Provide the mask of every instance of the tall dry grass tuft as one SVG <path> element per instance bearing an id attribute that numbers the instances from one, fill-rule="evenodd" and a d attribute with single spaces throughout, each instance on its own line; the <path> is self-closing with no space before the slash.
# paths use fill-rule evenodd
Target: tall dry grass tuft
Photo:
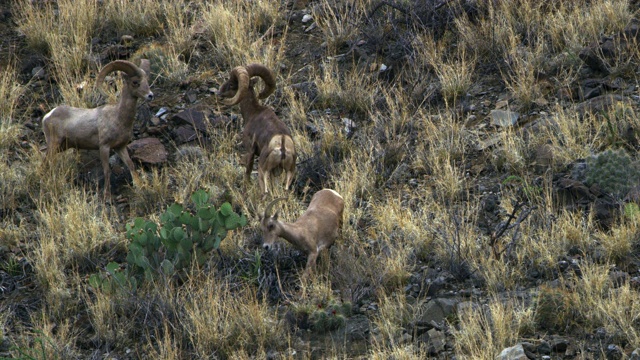
<path id="1" fill-rule="evenodd" d="M 73 327 L 69 319 L 52 319 L 49 314 L 43 312 L 32 315 L 30 320 L 34 330 L 30 331 L 29 336 L 18 341 L 12 349 L 11 354 L 12 358 L 41 359 L 66 359 L 77 358 L 82 356 L 77 349 L 77 341 L 80 335 Z"/>
<path id="2" fill-rule="evenodd" d="M 392 293 L 388 294 L 383 291 L 378 295 L 380 305 L 377 315 L 373 321 L 376 325 L 380 335 L 374 340 L 376 342 L 375 346 L 381 349 L 389 348 L 390 349 L 398 346 L 398 342 L 403 334 L 404 328 L 404 324 L 408 323 L 410 319 L 410 311 L 404 295 Z"/>
<path id="3" fill-rule="evenodd" d="M 173 334 L 170 324 L 166 323 L 165 322 L 162 334 L 157 334 L 152 338 L 150 338 L 147 347 L 149 348 L 148 353 L 152 358 L 160 360 L 179 360 L 187 358 L 187 355 L 182 352 L 182 341 L 180 337 Z"/>
<path id="4" fill-rule="evenodd" d="M 284 329 L 276 316 L 263 299 L 257 298 L 255 292 L 248 288 L 236 288 L 213 277 L 209 277 L 198 283 L 187 284 L 183 289 L 182 293 L 185 309 L 185 327 L 189 338 L 194 347 L 195 353 L 200 357 L 208 357 L 213 355 L 225 357 L 242 350 L 249 354 L 254 355 L 271 350 L 279 350 L 284 344 Z"/>
<path id="5" fill-rule="evenodd" d="M 279 46 L 271 46 L 271 37 L 266 30 L 275 26 L 279 20 L 278 7 L 275 2 L 260 1 L 252 2 L 239 2 L 231 0 L 225 0 L 219 2 L 209 3 L 202 7 L 198 26 L 204 28 L 204 33 L 210 42 L 213 49 L 212 58 L 214 63 L 221 69 L 230 69 L 236 66 L 257 62 L 261 63 L 274 70 L 282 54 Z"/>
<path id="6" fill-rule="evenodd" d="M 574 280 L 573 289 L 576 294 L 577 301 L 573 303 L 574 309 L 583 321 L 582 326 L 593 330 L 597 328 L 604 327 L 608 334 L 618 338 L 620 342 L 627 343 L 634 348 L 640 345 L 640 334 L 637 324 L 640 319 L 639 314 L 640 306 L 637 301 L 637 293 L 628 282 L 620 279 L 616 280 L 612 276 L 612 265 L 606 264 L 602 265 L 585 263 L 581 266 L 582 277 Z"/>
<path id="7" fill-rule="evenodd" d="M 444 41 L 437 42 L 428 34 L 417 36 L 414 42 L 415 58 L 417 61 L 415 65 L 417 69 L 431 69 L 436 75 L 440 83 L 440 90 L 445 101 L 446 107 L 455 107 L 459 98 L 464 96 L 469 89 L 473 84 L 475 76 L 475 69 L 477 62 L 477 54 L 463 46 L 452 46 Z"/>
<path id="8" fill-rule="evenodd" d="M 340 1 L 322 0 L 318 6 L 314 7 L 312 12 L 313 18 L 323 33 L 327 52 L 330 55 L 339 55 L 348 51 L 350 46 L 356 39 L 359 34 L 358 24 L 364 19 L 372 2 L 368 0 L 356 0 Z"/>
<path id="9" fill-rule="evenodd" d="M 16 110 L 26 90 L 26 85 L 21 85 L 17 78 L 17 74 L 13 65 L 0 68 L 0 150 L 4 151 L 9 150 L 18 144 L 19 136 L 21 132 L 21 127 L 18 122 L 17 116 L 19 115 Z"/>
<path id="10" fill-rule="evenodd" d="M 460 123 L 452 114 L 446 113 L 438 115 L 421 114 L 418 129 L 424 136 L 424 140 L 416 145 L 416 149 L 412 165 L 420 175 L 424 175 L 427 188 L 432 189 L 435 196 L 446 201 L 454 200 L 464 192 L 467 185 L 467 181 L 464 170 L 461 166 L 466 157 L 472 138 L 466 131 L 464 124 Z"/>
<path id="11" fill-rule="evenodd" d="M 90 92 L 83 89 L 89 81 L 89 70 L 90 66 L 87 55 L 91 53 L 90 42 L 97 29 L 97 21 L 99 17 L 99 11 L 98 2 L 91 0 L 76 1 L 68 0 L 57 1 L 55 5 L 48 3 L 43 6 L 33 6 L 30 1 L 21 0 L 16 3 L 19 21 L 22 30 L 33 45 L 39 48 L 46 47 L 53 66 L 53 73 L 65 103 L 72 106 L 85 107 L 91 105 Z"/>
<path id="12" fill-rule="evenodd" d="M 470 358 L 482 360 L 494 359 L 504 348 L 512 346 L 532 329 L 534 321 L 532 309 L 525 306 L 515 299 L 504 299 L 494 298 L 486 305 L 476 306 L 470 306 L 458 314 L 458 325 L 452 333 L 455 339 L 454 348 L 456 355 L 462 358 Z"/>
<path id="13" fill-rule="evenodd" d="M 320 72 L 316 77 L 316 84 L 318 88 L 318 99 L 321 105 L 327 107 L 337 107 L 345 110 L 349 112 L 354 112 L 366 115 L 374 108 L 375 101 L 379 95 L 379 88 L 375 79 L 376 73 L 367 73 L 366 69 L 354 65 L 350 70 L 344 71 L 339 71 L 338 63 L 334 58 L 325 62 L 321 66 Z"/>
<path id="14" fill-rule="evenodd" d="M 103 8 L 104 26 L 105 29 L 115 29 L 119 35 L 148 36 L 160 34 L 164 28 L 164 24 L 166 20 L 167 10 L 174 10 L 171 5 L 175 4 L 175 1 L 167 1 L 141 0 L 136 2 L 114 1 L 106 1 Z"/>
<path id="15" fill-rule="evenodd" d="M 54 197 L 36 199 L 36 211 L 38 240 L 33 251 L 28 256 L 33 264 L 36 277 L 43 288 L 52 296 L 64 296 L 69 293 L 69 282 L 68 273 L 80 273 L 95 269 L 97 264 L 105 254 L 111 251 L 114 246 L 118 246 L 122 238 L 111 221 L 108 209 L 105 209 L 102 199 L 98 196 L 88 193 L 84 190 L 69 189 L 65 193 L 65 197 L 61 199 Z"/>

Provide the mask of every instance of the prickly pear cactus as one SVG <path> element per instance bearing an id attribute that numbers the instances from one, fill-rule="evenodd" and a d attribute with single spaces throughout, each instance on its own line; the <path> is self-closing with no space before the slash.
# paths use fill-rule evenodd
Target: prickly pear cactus
<path id="1" fill-rule="evenodd" d="M 127 224 L 126 236 L 131 240 L 127 257 L 127 261 L 134 269 L 144 274 L 145 278 L 150 279 L 159 274 L 170 276 L 190 266 L 194 259 L 201 265 L 205 262 L 210 251 L 219 248 L 221 242 L 226 236 L 229 231 L 245 226 L 247 221 L 246 216 L 235 213 L 229 203 L 225 203 L 218 209 L 209 203 L 210 195 L 206 190 L 198 190 L 191 197 L 195 210 L 191 211 L 183 205 L 175 203 L 168 208 L 160 217 L 161 222 L 159 226 L 154 222 L 137 217 L 132 224 Z"/>
<path id="2" fill-rule="evenodd" d="M 631 158 L 623 149 L 617 150 L 613 150 L 609 149 L 586 159 L 585 178 L 587 185 L 597 184 L 601 189 L 617 198 L 621 198 L 625 196 L 631 188 L 637 185 L 640 180 L 640 167 L 638 162 L 633 162 Z"/>

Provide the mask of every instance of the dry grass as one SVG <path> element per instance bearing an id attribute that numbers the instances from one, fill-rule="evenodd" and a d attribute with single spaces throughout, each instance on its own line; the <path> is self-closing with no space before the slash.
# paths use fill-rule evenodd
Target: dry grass
<path id="1" fill-rule="evenodd" d="M 354 308 L 375 303 L 378 310 L 363 312 L 372 322 L 372 335 L 364 353 L 354 354 L 339 347 L 322 349 L 331 358 L 427 358 L 427 348 L 403 343 L 420 308 L 406 296 L 406 286 L 420 281 L 424 269 L 440 269 L 454 280 L 446 285 L 458 291 L 467 279 L 483 291 L 480 303 L 448 318 L 456 358 L 493 359 L 503 349 L 540 334 L 589 333 L 601 327 L 631 348 L 640 346 L 638 290 L 625 281 L 614 283 L 610 278 L 616 269 L 632 270 L 639 242 L 638 216 L 623 216 L 604 230 L 593 215 L 564 207 L 556 200 L 553 175 L 570 172 L 573 162 L 609 148 L 637 149 L 626 133 L 640 128 L 636 105 L 619 105 L 603 113 L 577 115 L 572 104 L 555 96 L 574 85 L 584 71 L 577 51 L 604 34 L 617 34 L 633 16 L 626 1 L 608 0 L 550 3 L 531 0 L 481 3 L 476 14 L 455 17 L 441 37 L 413 22 L 419 14 L 388 6 L 377 7 L 375 16 L 394 23 L 380 32 L 397 43 L 393 51 L 361 26 L 372 18 L 373 2 L 365 0 L 319 1 L 307 10 L 318 27 L 305 33 L 281 2 L 228 0 L 200 3 L 181 0 L 36 2 L 18 0 L 13 5 L 15 19 L 29 49 L 44 56 L 57 94 L 49 107 L 62 103 L 85 107 L 96 105 L 92 85 L 97 68 L 94 37 L 135 36 L 132 58 L 151 58 L 155 92 L 179 92 L 191 78 L 215 88 L 234 66 L 258 61 L 275 70 L 279 91 L 265 100 L 291 128 L 299 157 L 298 176 L 289 195 L 278 185 L 268 200 L 261 196 L 255 175 L 246 183 L 238 143 L 239 122 L 208 129 L 195 146 L 180 147 L 165 167 L 139 168 L 143 182 L 137 186 L 121 186 L 115 204 L 105 204 L 100 197 L 102 185 L 84 180 L 79 150 L 66 151 L 47 163 L 38 148 L 44 142 L 39 129 L 27 131 L 21 124 L 32 115 L 32 94 L 13 66 L 2 67 L 0 80 L 0 256 L 24 257 L 40 296 L 26 319 L 0 310 L 0 343 L 15 345 L 12 356 L 28 350 L 36 358 L 84 358 L 91 349 L 110 349 L 110 356 L 166 359 L 209 358 L 312 358 L 313 344 L 301 339 L 309 335 L 288 329 L 285 312 L 331 301 L 353 301 Z M 112 261 L 126 263 L 124 224 L 139 216 L 159 222 L 159 215 L 173 202 L 188 203 L 193 191 L 208 188 L 215 205 L 228 201 L 249 219 L 247 228 L 231 233 L 202 267 L 194 266 L 178 281 L 160 280 L 110 292 L 90 287 L 86 279 Z M 284 242 L 277 256 L 255 253 L 253 241 L 259 240 L 258 219 L 269 199 L 287 195 L 290 200 L 279 204 L 281 218 L 292 221 L 303 212 L 312 193 L 322 187 L 334 188 L 346 199 L 342 235 L 332 250 L 320 255 L 317 275 L 300 279 L 303 257 Z M 540 127 L 496 129 L 486 123 L 497 98 L 508 100 L 508 108 Z M 521 200 L 531 214 L 496 239 L 496 230 Z M 621 77 L 637 67 L 638 52 L 606 64 Z M 391 75 L 377 70 L 387 51 L 400 53 Z M 546 168 L 535 161 L 540 144 L 553 149 L 553 159 Z M 486 219 L 485 201 L 490 194 L 500 198 L 496 219 Z M 289 54 L 297 49 L 310 50 L 299 39 L 315 44 L 306 64 Z M 573 256 L 578 261 L 579 273 L 559 270 L 559 262 Z M 238 113 L 210 99 L 203 100 L 216 115 Z M 389 36 L 406 25 L 416 33 L 410 38 Z M 318 97 L 308 99 L 296 85 L 307 82 Z M 513 297 L 509 292 L 527 288 L 529 303 Z M 495 145 L 478 151 L 479 142 L 495 139 Z M 638 84 L 638 76 L 632 71 L 627 86 Z M 363 53 L 349 52 L 360 39 Z M 555 74 L 543 81 L 540 74 L 550 70 Z M 344 127 L 347 120 L 355 122 L 355 130 Z M 409 9 L 414 2 L 395 2 Z"/>

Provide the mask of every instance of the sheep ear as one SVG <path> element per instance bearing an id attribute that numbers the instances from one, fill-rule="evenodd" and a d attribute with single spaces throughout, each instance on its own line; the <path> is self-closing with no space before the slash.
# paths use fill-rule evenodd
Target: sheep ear
<path id="1" fill-rule="evenodd" d="M 273 220 L 277 221 L 278 219 L 278 215 L 279 215 L 277 211 L 272 217 Z"/>
<path id="2" fill-rule="evenodd" d="M 150 74 L 150 61 L 147 59 L 140 59 L 140 67 L 145 73 L 148 77 Z"/>

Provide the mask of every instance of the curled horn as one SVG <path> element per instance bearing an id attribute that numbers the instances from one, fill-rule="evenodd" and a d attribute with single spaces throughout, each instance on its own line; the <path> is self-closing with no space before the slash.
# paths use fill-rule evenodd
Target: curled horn
<path id="1" fill-rule="evenodd" d="M 254 76 L 259 76 L 264 81 L 265 85 L 264 89 L 262 91 L 258 96 L 259 99 L 263 99 L 267 97 L 275 91 L 276 87 L 276 82 L 275 77 L 272 71 L 263 65 L 255 63 L 245 67 L 250 78 Z"/>
<path id="2" fill-rule="evenodd" d="M 287 199 L 287 197 L 281 197 L 273 200 L 269 203 L 267 205 L 265 208 L 264 214 L 263 217 L 266 218 L 271 216 L 270 213 L 273 206 L 278 202 Z"/>
<path id="3" fill-rule="evenodd" d="M 111 62 L 104 66 L 98 75 L 96 81 L 96 86 L 100 86 L 108 74 L 114 71 L 121 71 L 125 73 L 130 76 L 142 75 L 140 68 L 131 62 L 123 60 L 117 60 Z"/>
<path id="4" fill-rule="evenodd" d="M 233 98 L 222 100 L 227 105 L 234 105 L 240 102 L 247 90 L 248 90 L 250 77 L 249 76 L 246 69 L 241 66 L 233 68 L 230 74 L 230 82 L 237 82 L 237 91 Z"/>

